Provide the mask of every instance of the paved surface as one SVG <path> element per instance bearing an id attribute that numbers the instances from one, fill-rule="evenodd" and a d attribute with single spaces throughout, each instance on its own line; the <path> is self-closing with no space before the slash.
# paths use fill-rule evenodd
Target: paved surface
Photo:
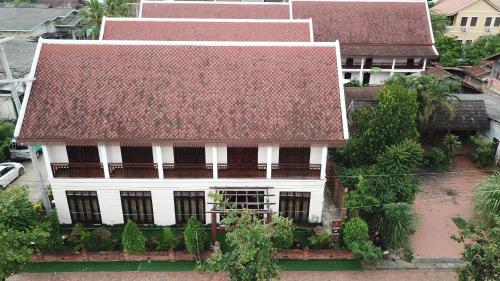
<path id="1" fill-rule="evenodd" d="M 39 190 L 39 182 L 38 177 L 35 172 L 31 160 L 26 160 L 21 162 L 24 166 L 25 170 L 25 174 L 23 176 L 19 177 L 13 182 L 12 181 L 11 186 L 21 186 L 25 185 L 29 187 L 29 196 L 31 201 L 37 201 L 41 198 Z M 45 167 L 44 159 L 42 154 L 38 159 L 40 169 L 46 185 L 48 184 L 47 179 L 47 171 Z"/>
<path id="2" fill-rule="evenodd" d="M 308 281 L 328 280 L 335 281 L 363 281 L 367 280 L 390 281 L 398 281 L 402 280 L 409 281 L 452 281 L 456 280 L 456 274 L 451 270 L 366 270 L 364 271 L 341 271 L 319 272 L 283 272 L 280 276 L 280 280 L 289 281 L 295 280 Z M 108 281 L 129 280 L 139 281 L 143 280 L 148 281 L 165 281 L 176 280 L 189 281 L 193 280 L 200 281 L 225 281 L 230 279 L 221 274 L 207 274 L 201 275 L 191 272 L 86 272 L 68 273 L 54 273 L 50 274 L 32 273 L 28 273 L 16 275 L 7 279 L 9 281 L 77 281 L 104 280 Z"/>
<path id="3" fill-rule="evenodd" d="M 412 238 L 412 243 L 415 254 L 423 258 L 460 258 L 464 247 L 450 238 L 451 235 L 458 233 L 458 229 L 451 218 L 458 216 L 468 220 L 472 215 L 472 194 L 478 183 L 486 174 L 477 168 L 469 157 L 465 156 L 457 156 L 455 159 L 455 164 L 451 172 L 437 175 L 427 176 L 423 182 L 421 190 L 417 195 L 414 207 L 419 216 L 419 220 L 416 233 Z"/>

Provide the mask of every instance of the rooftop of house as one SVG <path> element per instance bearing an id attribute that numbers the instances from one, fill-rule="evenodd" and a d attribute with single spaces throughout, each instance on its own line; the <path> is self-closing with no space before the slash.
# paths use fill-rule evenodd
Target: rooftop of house
<path id="1" fill-rule="evenodd" d="M 189 19 L 161 19 L 139 18 L 105 18 L 103 25 L 102 39 L 109 40 L 150 40 L 154 41 L 158 40 L 163 41 L 261 41 L 284 42 L 306 42 L 311 41 L 312 35 L 310 32 L 310 21 L 306 20 L 253 20 Z"/>
<path id="2" fill-rule="evenodd" d="M 479 63 L 479 64 L 472 66 L 467 66 L 463 67 L 463 71 L 468 75 L 475 77 L 482 80 L 490 77 L 491 73 L 493 67 L 495 62 L 490 60 L 484 60 Z"/>
<path id="3" fill-rule="evenodd" d="M 31 67 L 37 44 L 29 41 L 19 40 L 14 39 L 14 40 L 9 41 L 1 44 L 5 52 L 12 74 L 14 78 L 19 78 L 23 77 L 29 73 Z M 4 69 L 0 66 L 0 79 L 4 78 L 6 77 Z"/>
<path id="4" fill-rule="evenodd" d="M 141 16 L 145 18 L 203 18 L 236 19 L 290 19 L 289 8 L 288 3 L 266 3 L 244 2 L 199 2 L 185 1 L 173 2 L 151 1 L 142 1 Z"/>
<path id="5" fill-rule="evenodd" d="M 365 55 L 378 56 L 395 56 L 436 57 L 437 55 L 432 46 L 433 44 L 431 29 L 429 25 L 427 6 L 427 2 L 423 1 L 413 2 L 409 1 L 379 2 L 349 1 L 336 1 L 292 1 L 292 12 L 294 18 L 312 18 L 315 41 L 333 41 L 338 39 L 341 44 L 343 56 L 361 56 Z"/>
<path id="6" fill-rule="evenodd" d="M 446 15 L 450 16 L 456 14 L 467 7 L 479 1 L 483 1 L 483 0 L 440 0 L 437 5 L 432 8 L 433 11 Z M 490 3 L 494 8 L 500 9 L 500 0 L 484 0 L 486 2 Z"/>
<path id="7" fill-rule="evenodd" d="M 430 75 L 440 79 L 449 78 L 453 79 L 457 81 L 462 85 L 463 91 L 465 91 L 468 93 L 481 93 L 482 89 L 476 85 L 475 85 L 464 80 L 463 78 L 456 75 L 446 69 L 439 65 L 435 65 L 434 67 L 430 67 L 426 69 L 426 70 L 421 73 L 424 75 Z M 461 68 L 453 68 L 455 73 L 460 72 L 464 73 L 463 69 Z"/>
<path id="8" fill-rule="evenodd" d="M 491 93 L 488 93 L 484 94 L 462 94 L 458 95 L 459 99 L 464 100 L 483 100 L 486 106 L 486 110 L 489 118 L 498 121 L 496 122 L 500 122 L 500 95 L 495 94 Z"/>
<path id="9" fill-rule="evenodd" d="M 59 17 L 63 17 L 71 14 L 76 10 L 72 9 L 62 9 L 40 8 L 10 8 L 0 7 L 0 31 L 31 31 L 36 27 L 48 21 L 54 20 Z"/>
<path id="10" fill-rule="evenodd" d="M 351 103 L 353 100 L 362 101 L 373 101 L 377 100 L 377 98 L 378 94 L 383 87 L 381 86 L 372 86 L 368 87 L 345 87 L 344 89 L 346 106 L 348 107 Z"/>
<path id="11" fill-rule="evenodd" d="M 208 143 L 250 143 L 254 142 L 279 143 L 318 143 L 341 147 L 345 142 L 344 121 L 341 102 L 343 92 L 340 86 L 338 47 L 335 43 L 287 42 L 175 42 L 42 40 L 33 85 L 21 112 L 21 121 L 16 129 L 16 136 L 23 141 L 63 141 L 67 142 L 118 141 L 122 143 L 166 141 L 173 144 Z"/>

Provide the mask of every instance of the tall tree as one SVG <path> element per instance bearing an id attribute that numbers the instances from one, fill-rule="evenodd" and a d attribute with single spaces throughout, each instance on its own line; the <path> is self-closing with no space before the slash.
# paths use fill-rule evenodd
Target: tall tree
<path id="1" fill-rule="evenodd" d="M 443 36 L 446 31 L 446 27 L 450 25 L 450 21 L 447 16 L 442 15 L 431 11 L 430 16 L 433 33 L 435 38 L 439 38 Z"/>
<path id="2" fill-rule="evenodd" d="M 95 40 L 99 38 L 99 35 L 103 16 L 113 16 L 118 17 L 131 16 L 130 10 L 126 3 L 122 0 L 106 0 L 102 3 L 97 0 L 89 0 L 88 5 L 84 8 L 79 11 L 79 14 L 82 18 L 81 24 L 81 28 L 77 35 L 83 39 Z"/>

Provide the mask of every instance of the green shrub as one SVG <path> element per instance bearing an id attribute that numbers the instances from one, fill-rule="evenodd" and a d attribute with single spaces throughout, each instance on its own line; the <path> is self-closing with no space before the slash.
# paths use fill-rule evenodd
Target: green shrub
<path id="1" fill-rule="evenodd" d="M 0 223 L 7 227 L 22 231 L 27 229 L 35 222 L 35 212 L 32 204 L 29 200 L 28 193 L 28 189 L 25 187 L 12 187 L 0 192 Z"/>
<path id="2" fill-rule="evenodd" d="M 451 158 L 456 151 L 462 148 L 462 144 L 458 137 L 458 136 L 451 134 L 447 134 L 443 139 L 442 144 L 442 148 L 444 152 L 448 157 L 449 158 Z"/>
<path id="3" fill-rule="evenodd" d="M 347 169 L 345 168 L 340 170 L 339 175 L 339 179 L 341 186 L 342 186 L 349 189 L 350 190 L 355 190 L 359 182 L 359 176 L 369 173 L 369 167 L 364 166 L 360 166 L 360 167 L 351 168 Z"/>
<path id="4" fill-rule="evenodd" d="M 495 153 L 493 146 L 491 141 L 486 138 L 482 136 L 470 136 L 470 140 L 474 148 L 472 155 L 472 157 L 476 165 L 480 167 L 488 167 L 492 165 L 494 161 Z"/>
<path id="5" fill-rule="evenodd" d="M 77 251 L 86 251 L 89 247 L 90 242 L 95 238 L 94 232 L 91 231 L 85 228 L 82 224 L 78 223 L 74 227 L 70 235 L 69 240 L 71 242 L 74 244 L 74 250 Z"/>
<path id="6" fill-rule="evenodd" d="M 200 258 L 199 254 L 204 250 L 205 246 L 205 242 L 207 239 L 207 234 L 204 229 L 202 224 L 196 219 L 193 215 L 188 221 L 185 228 L 184 233 L 184 239 L 187 251 L 192 254 L 196 256 L 199 261 L 199 257 Z"/>
<path id="7" fill-rule="evenodd" d="M 359 176 L 357 188 L 346 193 L 344 200 L 346 209 L 348 209 L 350 216 L 363 216 L 367 214 L 371 214 L 375 212 L 379 207 L 380 201 L 375 197 L 370 194 L 368 186 L 368 182 L 362 177 L 364 176 Z"/>
<path id="8" fill-rule="evenodd" d="M 124 250 L 129 253 L 134 254 L 141 253 L 145 251 L 145 244 L 146 240 L 143 234 L 139 228 L 132 220 L 128 220 L 126 225 L 122 234 L 122 242 Z"/>
<path id="9" fill-rule="evenodd" d="M 291 219 L 279 216 L 273 216 L 272 223 L 273 234 L 271 239 L 275 247 L 279 249 L 288 249 L 292 246 L 293 242 L 294 234 L 294 227 L 293 222 Z"/>
<path id="10" fill-rule="evenodd" d="M 313 249 L 327 249 L 332 248 L 333 244 L 332 237 L 331 235 L 327 233 L 323 233 L 317 236 L 314 232 L 312 235 L 308 237 L 308 246 Z"/>
<path id="11" fill-rule="evenodd" d="M 175 248 L 177 244 L 177 239 L 173 232 L 171 228 L 168 227 L 163 229 L 163 233 L 162 248 L 167 249 L 165 250 L 170 250 Z"/>
<path id="12" fill-rule="evenodd" d="M 384 206 L 383 210 L 384 214 L 379 225 L 379 229 L 386 241 L 389 247 L 393 249 L 400 249 L 405 245 L 411 235 L 414 234 L 416 226 L 416 215 L 412 212 L 411 205 L 404 203 L 392 203 Z"/>
<path id="13" fill-rule="evenodd" d="M 424 164 L 425 162 L 424 168 L 427 170 L 434 172 L 441 172 L 446 171 L 449 169 L 450 159 L 449 157 L 444 150 L 437 148 L 431 148 L 430 150 L 425 152 L 424 157 Z"/>
<path id="14" fill-rule="evenodd" d="M 60 230 L 60 226 L 57 214 L 57 210 L 53 209 L 47 217 L 45 217 L 43 223 L 47 224 L 47 230 L 49 233 L 49 235 L 47 243 L 45 247 L 41 247 L 40 250 L 44 253 L 49 253 L 62 247 L 63 242 L 62 239 Z"/>
<path id="15" fill-rule="evenodd" d="M 365 260 L 371 263 L 375 263 L 382 255 L 381 250 L 373 245 L 369 238 L 368 231 L 368 225 L 361 218 L 355 218 L 350 220 L 344 225 L 343 230 L 343 241 L 346 246 L 350 249 L 355 257 L 359 259 Z"/>
<path id="16" fill-rule="evenodd" d="M 479 185 L 474 192 L 473 204 L 475 213 L 479 217 L 481 221 L 488 225 L 495 221 L 495 216 L 500 216 L 500 173 L 497 172 L 481 181 Z"/>
<path id="17" fill-rule="evenodd" d="M 157 251 L 161 249 L 161 241 L 156 236 L 152 236 L 146 239 L 146 249 L 149 251 Z"/>

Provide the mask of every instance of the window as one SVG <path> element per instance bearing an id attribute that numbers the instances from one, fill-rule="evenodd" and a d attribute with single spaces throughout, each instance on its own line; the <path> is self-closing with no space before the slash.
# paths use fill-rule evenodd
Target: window
<path id="1" fill-rule="evenodd" d="M 491 26 L 492 18 L 493 17 L 487 17 L 485 21 L 485 25 L 483 26 L 487 27 Z"/>
<path id="2" fill-rule="evenodd" d="M 495 27 L 499 27 L 500 25 L 500 17 L 496 17 L 494 24 Z"/>
<path id="3" fill-rule="evenodd" d="M 174 191 L 174 200 L 175 210 L 176 224 L 185 224 L 191 216 L 195 216 L 201 223 L 205 224 L 205 195 L 203 191 Z"/>
<path id="4" fill-rule="evenodd" d="M 367 58 L 365 59 L 364 68 L 367 69 L 371 68 L 373 63 L 373 59 L 371 58 Z"/>
<path id="5" fill-rule="evenodd" d="M 310 162 L 310 149 L 309 147 L 303 148 L 296 148 L 298 147 L 292 148 L 280 147 L 279 152 L 279 163 L 282 164 L 307 164 L 307 166 Z"/>
<path id="6" fill-rule="evenodd" d="M 472 40 L 466 40 L 465 43 L 467 45 L 471 45 L 472 44 Z"/>
<path id="7" fill-rule="evenodd" d="M 478 17 L 471 17 L 470 27 L 471 26 L 475 26 L 477 25 Z"/>
<path id="8" fill-rule="evenodd" d="M 353 66 L 353 58 L 347 58 L 346 61 L 346 66 Z"/>
<path id="9" fill-rule="evenodd" d="M 70 163 L 100 163 L 100 160 L 97 146 L 67 146 L 66 148 L 68 156 L 68 159 Z"/>
<path id="10" fill-rule="evenodd" d="M 205 148 L 203 147 L 174 147 L 174 163 L 177 164 L 205 164 Z"/>
<path id="11" fill-rule="evenodd" d="M 73 224 L 79 223 L 88 224 L 100 224 L 102 223 L 98 199 L 96 191 L 66 191 L 67 202 L 68 202 L 71 219 Z"/>
<path id="12" fill-rule="evenodd" d="M 370 82 L 371 73 L 366 72 L 368 73 L 363 73 L 363 79 L 362 84 L 365 85 L 369 84 Z"/>
<path id="13" fill-rule="evenodd" d="M 295 223 L 307 223 L 308 221 L 310 200 L 310 192 L 280 192 L 279 215 L 293 219 Z"/>
<path id="14" fill-rule="evenodd" d="M 154 222 L 152 204 L 151 196 L 151 192 L 147 191 L 143 192 L 137 191 L 129 191 L 125 192 L 120 192 L 122 204 L 122 210 L 125 224 L 129 219 L 139 224 L 153 224 Z"/>
<path id="15" fill-rule="evenodd" d="M 462 17 L 461 20 L 460 26 L 463 27 L 467 26 L 468 17 Z"/>
<path id="16" fill-rule="evenodd" d="M 265 193 L 264 191 L 244 190 L 240 190 L 234 191 L 220 191 L 224 198 L 228 202 L 233 204 L 236 209 L 265 210 L 265 202 L 264 198 Z"/>
<path id="17" fill-rule="evenodd" d="M 347 73 L 344 73 L 344 79 L 351 79 L 352 75 L 353 74 L 349 72 L 345 72 Z"/>
<path id="18" fill-rule="evenodd" d="M 462 42 L 464 41 L 460 40 L 456 40 L 457 43 L 461 45 L 462 45 Z"/>
<path id="19" fill-rule="evenodd" d="M 144 147 L 134 146 L 126 147 L 128 146 L 124 146 L 120 147 L 121 151 L 122 161 L 124 163 L 153 163 L 153 160 L 152 147 Z"/>
<path id="20" fill-rule="evenodd" d="M 415 60 L 414 58 L 408 58 L 407 61 L 407 66 L 414 66 Z"/>
<path id="21" fill-rule="evenodd" d="M 0 170 L 0 176 L 2 176 L 6 174 L 13 169 L 14 169 L 14 166 L 6 166 L 6 167 Z"/>
<path id="22" fill-rule="evenodd" d="M 256 147 L 228 147 L 227 150 L 227 161 L 228 165 L 235 165 L 244 164 L 257 165 L 258 163 L 258 148 Z"/>

